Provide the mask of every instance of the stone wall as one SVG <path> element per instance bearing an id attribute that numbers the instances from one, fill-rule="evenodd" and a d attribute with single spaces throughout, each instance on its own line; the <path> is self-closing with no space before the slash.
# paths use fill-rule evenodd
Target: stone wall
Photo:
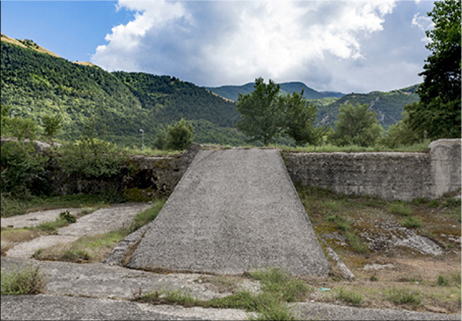
<path id="1" fill-rule="evenodd" d="M 284 157 L 289 174 L 293 181 L 306 185 L 331 189 L 336 192 L 346 194 L 357 194 L 377 196 L 387 200 L 402 200 L 409 201 L 416 198 L 436 198 L 441 196 L 445 193 L 460 189 L 461 185 L 461 139 L 445 139 L 436 141 L 429 145 L 429 151 L 424 153 L 377 152 L 367 153 L 345 153 L 341 152 L 329 153 L 284 153 Z"/>
<path id="2" fill-rule="evenodd" d="M 128 167 L 123 169 L 121 174 L 110 178 L 89 179 L 78 175 L 70 175 L 63 172 L 56 163 L 47 168 L 49 182 L 52 190 L 55 195 L 64 195 L 81 193 L 86 194 L 92 194 L 107 193 L 113 191 L 121 191 L 125 189 L 137 189 L 141 190 L 149 197 L 159 195 L 170 195 L 193 159 L 200 147 L 199 145 L 193 145 L 180 156 L 149 157 L 145 156 L 132 156 Z"/>

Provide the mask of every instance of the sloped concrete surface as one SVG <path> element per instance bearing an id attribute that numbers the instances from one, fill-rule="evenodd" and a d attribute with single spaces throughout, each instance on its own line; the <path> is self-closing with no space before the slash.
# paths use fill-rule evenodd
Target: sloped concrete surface
<path id="1" fill-rule="evenodd" d="M 329 269 L 329 265 L 317 240 L 309 220 L 287 172 L 279 151 L 275 150 L 248 149 L 218 150 L 200 150 L 166 204 L 141 241 L 127 265 L 131 268 L 140 269 L 203 272 L 222 274 L 239 274 L 254 268 L 277 266 L 297 275 L 325 275 Z"/>

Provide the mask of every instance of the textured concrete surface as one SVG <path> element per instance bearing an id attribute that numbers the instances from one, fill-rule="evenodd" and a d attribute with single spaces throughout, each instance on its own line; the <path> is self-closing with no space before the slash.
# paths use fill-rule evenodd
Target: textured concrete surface
<path id="1" fill-rule="evenodd" d="M 149 208 L 152 205 L 148 203 L 125 203 L 99 209 L 94 212 L 79 218 L 76 223 L 73 223 L 65 227 L 58 229 L 58 235 L 52 235 L 42 236 L 27 242 L 23 242 L 16 245 L 6 252 L 8 257 L 30 257 L 40 248 L 44 249 L 62 243 L 68 243 L 76 241 L 79 237 L 102 234 L 119 229 L 125 226 L 130 226 L 136 214 Z M 37 221 L 28 221 L 28 219 L 35 219 L 40 222 L 46 221 L 54 221 L 63 210 L 53 210 L 36 213 L 31 213 L 24 216 L 24 219 L 20 216 L 2 219 L 2 224 L 11 225 L 15 227 L 28 226 L 29 222 L 33 223 Z"/>
<path id="2" fill-rule="evenodd" d="M 203 150 L 198 153 L 155 221 L 154 220 L 127 265 L 131 268 L 156 270 L 197 271 L 221 274 L 239 274 L 254 268 L 277 266 L 299 275 L 324 275 L 329 271 L 329 266 L 315 235 L 305 211 L 289 177 L 278 150 L 243 149 L 214 151 L 210 150 Z"/>
<path id="3" fill-rule="evenodd" d="M 287 169 L 293 181 L 305 185 L 324 188 L 329 188 L 338 193 L 376 196 L 388 200 L 399 200 L 410 201 L 417 198 L 427 198 L 434 199 L 440 197 L 445 193 L 455 191 L 461 188 L 461 139 L 442 139 L 432 142 L 429 146 L 429 153 L 381 152 L 371 152 L 347 153 L 343 152 L 323 153 L 284 153 Z"/>

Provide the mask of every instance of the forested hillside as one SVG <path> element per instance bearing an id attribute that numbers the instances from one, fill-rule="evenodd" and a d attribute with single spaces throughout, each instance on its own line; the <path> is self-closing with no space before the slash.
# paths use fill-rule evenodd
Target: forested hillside
<path id="1" fill-rule="evenodd" d="M 380 92 L 376 91 L 365 94 L 360 94 L 354 93 L 346 95 L 328 104 L 323 104 L 323 100 L 315 102 L 318 106 L 317 119 L 316 123 L 320 125 L 334 125 L 340 106 L 348 102 L 354 105 L 357 103 L 362 104 L 369 104 L 370 109 L 376 112 L 380 124 L 385 128 L 397 123 L 401 119 L 401 115 L 403 111 L 403 107 L 408 104 L 419 101 L 419 96 L 414 92 L 418 89 L 418 84 L 413 86 L 388 92 Z"/>
<path id="2" fill-rule="evenodd" d="M 239 118 L 235 103 L 229 100 L 237 100 L 239 92 L 245 94 L 253 91 L 255 85 L 251 83 L 241 86 L 226 86 L 215 88 L 203 88 L 170 76 L 161 76 L 143 73 L 115 72 L 110 73 L 92 64 L 74 63 L 53 55 L 30 40 L 20 42 L 2 35 L 1 48 L 1 104 L 12 108 L 15 115 L 34 119 L 40 125 L 44 115 L 59 115 L 63 122 L 63 128 L 57 137 L 64 139 L 78 139 L 85 125 L 91 123 L 105 139 L 129 146 L 140 145 L 140 129 L 144 129 L 146 145 L 151 145 L 157 133 L 183 118 L 194 125 L 194 140 L 199 143 L 212 143 L 238 145 L 245 143 L 245 136 L 234 128 Z M 377 112 L 380 123 L 386 128 L 398 122 L 405 105 L 419 100 L 415 92 L 418 85 L 390 92 L 373 92 L 366 94 L 351 94 L 340 97 L 344 94 L 333 92 L 317 92 L 300 82 L 282 83 L 280 94 L 304 91 L 305 97 L 312 100 L 318 107 L 316 125 L 334 125 L 339 107 L 348 102 L 352 103 L 369 104 L 371 109 Z"/>
<path id="3" fill-rule="evenodd" d="M 147 144 L 155 138 L 156 132 L 183 118 L 190 121 L 204 121 L 208 126 L 197 126 L 196 131 L 197 142 L 220 143 L 218 139 L 225 132 L 229 132 L 236 136 L 235 132 L 232 128 L 238 119 L 235 104 L 216 96 L 202 88 L 169 76 L 157 76 L 143 73 L 107 72 L 98 67 L 78 64 L 27 48 L 1 41 L 1 104 L 12 107 L 15 115 L 34 119 L 40 124 L 44 115 L 59 115 L 63 120 L 63 129 L 58 137 L 66 139 L 77 139 L 85 124 L 91 120 L 100 135 L 104 134 L 106 139 L 127 145 L 131 145 L 139 142 L 139 129 L 144 129 Z M 237 135 L 236 140 L 243 142 L 243 135 Z M 208 130 L 205 134 L 201 129 Z"/>
<path id="4" fill-rule="evenodd" d="M 345 94 L 338 92 L 319 92 L 307 86 L 301 82 L 288 82 L 286 83 L 280 83 L 281 89 L 280 93 L 284 95 L 287 94 L 291 94 L 294 92 L 300 93 L 303 88 L 304 91 L 304 97 L 307 99 L 320 99 L 328 97 L 341 97 Z M 206 87 L 208 88 L 205 88 L 213 92 L 222 97 L 235 101 L 237 101 L 240 92 L 243 96 L 244 95 L 252 92 L 254 88 L 254 82 L 239 86 Z"/>

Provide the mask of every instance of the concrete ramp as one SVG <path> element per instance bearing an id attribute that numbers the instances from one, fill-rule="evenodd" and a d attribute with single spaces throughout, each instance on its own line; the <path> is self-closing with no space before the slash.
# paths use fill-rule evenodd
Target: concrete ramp
<path id="1" fill-rule="evenodd" d="M 222 274 L 239 274 L 254 268 L 279 267 L 297 275 L 325 275 L 328 271 L 329 265 L 315 235 L 301 202 L 289 177 L 279 151 L 275 150 L 249 149 L 247 150 L 203 150 L 198 153 L 155 221 L 152 222 L 144 237 L 128 262 L 127 267 L 140 269 L 203 272 Z"/>

